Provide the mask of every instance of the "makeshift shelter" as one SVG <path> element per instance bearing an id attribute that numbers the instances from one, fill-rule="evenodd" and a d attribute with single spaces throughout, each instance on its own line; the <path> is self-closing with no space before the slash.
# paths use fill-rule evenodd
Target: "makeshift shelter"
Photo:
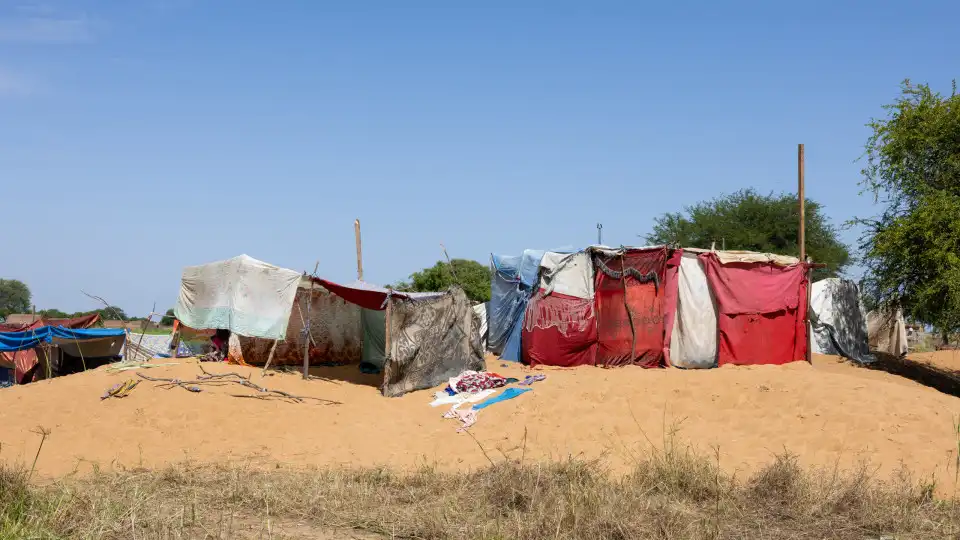
<path id="1" fill-rule="evenodd" d="M 546 252 L 539 250 L 526 250 L 519 256 L 491 255 L 491 300 L 489 306 L 489 321 L 488 348 L 503 360 L 520 361 L 522 356 L 521 347 L 521 334 L 524 316 L 529 299 L 533 293 L 538 282 L 540 261 Z"/>
<path id="2" fill-rule="evenodd" d="M 479 336 L 480 322 L 462 290 L 455 288 L 445 292 L 409 293 L 390 290 L 360 281 L 344 285 L 279 268 L 245 256 L 186 269 L 175 314 L 187 326 L 198 329 L 226 329 L 239 336 L 243 358 L 247 363 L 302 364 L 306 355 L 307 365 L 366 363 L 383 372 L 382 394 L 396 397 L 412 390 L 432 387 L 466 369 L 483 369 Z"/>
<path id="3" fill-rule="evenodd" d="M 901 310 L 888 309 L 867 312 L 867 327 L 870 350 L 898 356 L 902 356 L 908 352 L 908 341 L 905 321 Z"/>
<path id="4" fill-rule="evenodd" d="M 183 272 L 179 297 L 174 311 L 177 318 L 188 327 L 199 329 L 224 329 L 244 336 L 281 339 L 285 336 L 287 324 L 300 281 L 301 273 L 274 266 L 245 255 L 241 255 L 230 259 L 198 266 L 186 267 Z"/>
<path id="5" fill-rule="evenodd" d="M 124 344 L 126 334 L 123 330 L 109 329 L 72 329 L 61 326 L 41 326 L 18 332 L 10 332 L 0 333 L 0 352 L 19 354 L 26 351 L 33 351 L 37 360 L 22 377 L 26 377 L 35 371 L 39 377 L 62 375 L 96 367 L 117 359 Z M 16 363 L 18 372 L 20 365 Z"/>
<path id="6" fill-rule="evenodd" d="M 9 323 L 0 324 L 0 333 L 21 332 L 45 326 L 62 326 L 69 329 L 83 329 L 91 327 L 100 321 L 100 314 L 94 313 L 89 315 L 70 318 L 46 318 L 31 316 L 31 320 L 20 323 Z M 36 371 L 34 367 L 38 364 L 38 357 L 36 348 L 16 351 L 0 352 L 0 366 L 11 368 L 14 380 L 19 383 L 31 382 Z M 27 378 L 28 373 L 32 376 Z"/>
<path id="7" fill-rule="evenodd" d="M 594 299 L 594 269 L 590 253 L 583 251 L 572 254 L 547 252 L 541 260 L 541 271 L 538 289 L 530 299 L 526 308 L 521 336 L 525 361 L 531 365 L 543 364 L 564 366 L 595 365 L 598 338 Z"/>
<path id="8" fill-rule="evenodd" d="M 382 393 L 387 397 L 399 396 L 410 391 L 433 387 L 465 370 L 482 370 L 484 365 L 479 333 L 481 322 L 461 288 L 454 287 L 445 292 L 410 293 L 391 290 L 358 281 L 346 286 L 322 279 L 315 279 L 325 289 L 368 312 L 383 312 L 384 334 L 382 342 L 384 352 Z M 380 319 L 369 314 L 363 317 L 368 326 L 364 328 L 364 347 L 379 347 L 381 339 L 371 326 L 379 324 Z M 376 361 L 380 348 L 365 359 Z"/>
<path id="9" fill-rule="evenodd" d="M 810 299 L 810 317 L 812 330 L 810 344 L 813 353 L 839 355 L 861 363 L 868 363 L 874 360 L 869 351 L 868 334 L 866 318 L 861 304 L 859 290 L 854 281 L 836 278 L 829 278 L 812 283 Z"/>
<path id="10" fill-rule="evenodd" d="M 538 286 L 533 294 L 525 298 L 522 280 L 508 281 L 512 275 L 520 276 L 519 264 L 512 266 L 502 258 L 494 260 L 492 306 L 502 304 L 499 331 L 502 335 L 511 310 L 525 308 L 521 338 L 522 357 L 527 363 L 563 366 L 590 365 L 614 366 L 630 364 L 652 367 L 668 365 L 685 368 L 707 368 L 725 364 L 782 363 L 805 359 L 807 343 L 806 318 L 807 267 L 795 258 L 776 255 L 733 251 L 684 250 L 662 246 L 617 249 L 595 246 L 574 254 L 546 253 L 540 257 Z M 496 307 L 492 307 L 490 348 L 496 352 L 494 345 Z M 500 268 L 515 269 L 512 273 L 500 272 Z M 509 346 L 501 358 L 509 359 Z"/>

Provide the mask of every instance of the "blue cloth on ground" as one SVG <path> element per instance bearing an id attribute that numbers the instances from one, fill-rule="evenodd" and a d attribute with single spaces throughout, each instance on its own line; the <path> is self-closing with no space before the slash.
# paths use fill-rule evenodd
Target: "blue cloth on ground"
<path id="1" fill-rule="evenodd" d="M 508 388 L 499 395 L 487 399 L 473 406 L 473 410 L 479 410 L 496 403 L 514 398 L 526 392 L 532 391 L 528 388 L 523 389 L 517 388 Z"/>

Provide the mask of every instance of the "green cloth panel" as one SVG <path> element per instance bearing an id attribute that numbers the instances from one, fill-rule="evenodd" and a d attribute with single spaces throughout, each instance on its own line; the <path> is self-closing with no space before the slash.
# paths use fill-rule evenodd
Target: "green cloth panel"
<path id="1" fill-rule="evenodd" d="M 385 340 L 386 336 L 385 332 L 386 314 L 385 310 L 372 310 L 363 308 L 361 311 L 361 317 L 363 333 L 362 362 L 373 364 L 382 370 L 385 363 Z"/>

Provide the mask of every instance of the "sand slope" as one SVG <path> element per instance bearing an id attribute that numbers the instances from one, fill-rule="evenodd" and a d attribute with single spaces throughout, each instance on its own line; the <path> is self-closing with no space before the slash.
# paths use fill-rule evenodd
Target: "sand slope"
<path id="1" fill-rule="evenodd" d="M 751 472 L 786 448 L 812 466 L 852 465 L 865 457 L 887 474 L 904 462 L 917 473 L 952 480 L 949 468 L 957 443 L 951 423 L 960 411 L 960 400 L 888 373 L 857 368 L 828 357 L 818 357 L 813 365 L 734 367 L 700 371 L 586 368 L 537 370 L 548 378 L 534 385 L 534 391 L 483 410 L 472 432 L 493 459 L 521 458 L 526 433 L 526 458 L 603 457 L 614 470 L 624 470 L 635 454 L 663 441 L 665 430 L 678 429 L 678 437 L 709 453 L 717 445 L 724 469 Z M 200 461 L 242 460 L 272 466 L 331 465 L 414 467 L 425 463 L 448 467 L 477 467 L 487 462 L 471 436 L 456 433 L 457 422 L 441 418 L 444 408 L 428 407 L 433 391 L 420 391 L 395 399 L 383 398 L 374 387 L 337 380 L 303 380 L 297 375 L 280 373 L 261 378 L 259 369 L 204 364 L 209 371 L 252 373 L 254 382 L 293 393 L 343 401 L 343 405 L 296 404 L 230 397 L 229 393 L 253 393 L 238 386 L 207 388 L 197 395 L 178 388 L 165 390 L 143 381 L 128 398 L 99 400 L 106 388 L 135 374 L 110 374 L 103 369 L 0 391 L 0 460 L 31 462 L 39 442 L 38 425 L 51 431 L 36 466 L 45 477 L 89 471 L 91 467 L 153 467 L 186 459 Z M 149 376 L 190 379 L 200 372 L 195 364 L 181 359 L 181 365 L 149 369 Z M 315 374 L 360 380 L 355 367 L 316 369 Z M 532 369 L 490 361 L 490 370 L 521 378 Z"/>

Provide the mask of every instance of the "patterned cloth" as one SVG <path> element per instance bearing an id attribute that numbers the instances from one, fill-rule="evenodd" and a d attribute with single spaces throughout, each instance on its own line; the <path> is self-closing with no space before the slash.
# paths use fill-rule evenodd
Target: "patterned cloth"
<path id="1" fill-rule="evenodd" d="M 482 372 L 466 373 L 458 379 L 453 387 L 458 393 L 477 393 L 484 390 L 499 388 L 505 386 L 507 382 L 506 378 L 494 373 Z"/>

